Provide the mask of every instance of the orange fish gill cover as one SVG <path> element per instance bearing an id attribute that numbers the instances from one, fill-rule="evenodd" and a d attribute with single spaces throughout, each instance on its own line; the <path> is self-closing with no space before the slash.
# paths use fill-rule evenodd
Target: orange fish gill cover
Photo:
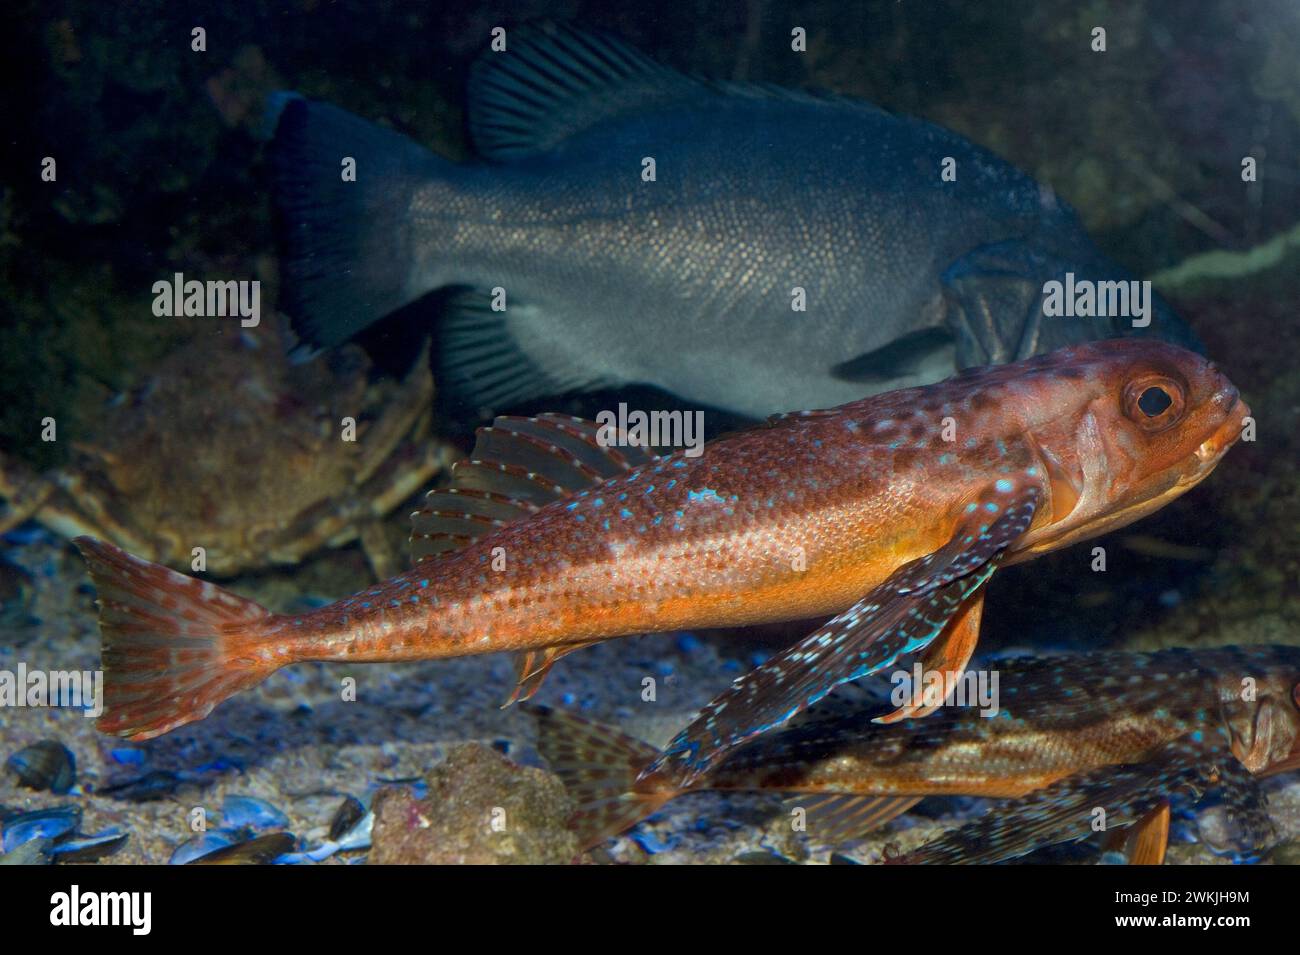
<path id="1" fill-rule="evenodd" d="M 515 700 L 533 694 L 557 658 L 586 644 L 623 635 L 831 616 L 827 625 L 745 676 L 715 699 L 647 771 L 671 769 L 689 781 L 742 741 L 776 727 L 838 686 L 918 653 L 925 667 L 961 671 L 977 643 L 983 585 L 997 569 L 1136 520 L 1204 480 L 1238 436 L 1248 410 L 1227 378 L 1202 356 L 1156 341 L 1110 340 L 1075 346 L 1015 364 L 968 371 L 940 384 L 878 395 L 829 410 L 791 414 L 711 442 L 700 456 L 654 456 L 585 421 L 558 415 L 500 419 L 480 432 L 473 453 L 413 517 L 413 568 L 323 608 L 298 615 L 277 615 L 219 588 L 132 557 L 105 542 L 78 538 L 99 592 L 106 678 L 103 731 L 145 739 L 206 716 L 220 701 L 296 661 L 401 661 L 515 650 L 520 661 Z M 925 707 L 909 707 L 894 716 L 925 716 Z"/>

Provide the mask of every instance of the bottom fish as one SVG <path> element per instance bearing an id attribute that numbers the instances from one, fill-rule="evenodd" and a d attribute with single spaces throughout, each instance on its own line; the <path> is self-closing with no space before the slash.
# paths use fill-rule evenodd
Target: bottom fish
<path id="1" fill-rule="evenodd" d="M 1300 767 L 1300 648 L 1260 647 L 1195 651 L 1176 649 L 1147 654 L 1118 652 L 999 661 L 997 713 L 984 717 L 977 708 L 945 706 L 928 718 L 886 726 L 871 721 L 881 711 L 863 703 L 833 702 L 794 727 L 736 751 L 709 774 L 684 787 L 666 773 L 637 778 L 658 754 L 650 745 L 563 711 L 533 706 L 539 725 L 538 749 L 567 785 L 578 807 L 569 821 L 585 850 L 623 831 L 685 792 L 703 790 L 777 791 L 801 794 L 808 834 L 823 845 L 846 841 L 894 819 L 927 795 L 960 795 L 1009 799 L 987 816 L 893 862 L 1002 862 L 1046 845 L 1085 838 L 1104 828 L 1112 848 L 1124 848 L 1135 861 L 1163 860 L 1170 797 L 1219 790 L 1245 845 L 1259 847 L 1272 832 L 1256 777 Z"/>

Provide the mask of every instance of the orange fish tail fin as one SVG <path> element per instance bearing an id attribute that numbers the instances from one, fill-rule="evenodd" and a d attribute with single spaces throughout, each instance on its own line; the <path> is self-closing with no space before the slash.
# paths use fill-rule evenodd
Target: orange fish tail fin
<path id="1" fill-rule="evenodd" d="M 551 707 L 528 704 L 523 707 L 536 718 L 538 729 L 538 750 L 565 785 L 576 807 L 569 820 L 569 827 L 578 835 L 581 851 L 586 851 L 623 832 L 650 815 L 680 792 L 674 788 L 640 792 L 636 788 L 638 775 L 659 753 L 654 747 L 602 725 Z"/>
<path id="2" fill-rule="evenodd" d="M 73 540 L 85 559 L 97 590 L 104 676 L 104 711 L 96 726 L 103 732 L 133 739 L 149 739 L 207 716 L 219 702 L 262 681 L 287 660 L 268 660 L 254 652 L 271 613 L 261 606 L 218 587 L 133 556 L 115 546 L 86 536 Z"/>

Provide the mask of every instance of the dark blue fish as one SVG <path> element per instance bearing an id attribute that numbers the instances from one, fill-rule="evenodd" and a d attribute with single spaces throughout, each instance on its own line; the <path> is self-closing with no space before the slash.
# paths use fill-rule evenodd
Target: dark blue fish
<path id="1" fill-rule="evenodd" d="M 436 288 L 460 288 L 441 327 L 442 386 L 477 406 L 494 408 L 546 394 L 634 383 L 653 384 L 690 400 L 755 416 L 801 408 L 834 406 L 891 388 L 936 382 L 961 367 L 1016 360 L 1072 343 L 1134 332 L 1131 317 L 1044 317 L 1045 286 L 1048 282 L 1127 280 L 1091 243 L 1074 212 L 1038 182 L 988 151 L 941 127 L 844 97 L 697 79 L 674 71 L 607 35 L 521 28 L 510 32 L 506 51 L 484 54 L 469 79 L 469 126 L 482 162 L 454 165 L 396 134 L 323 104 L 281 95 L 274 151 L 286 244 L 284 307 L 309 345 L 329 347 Z M 1189 345 L 1191 334 L 1163 303 L 1146 299 L 1147 333 Z M 355 161 L 355 181 L 345 181 L 344 160 Z M 941 175 L 949 159 L 956 179 Z"/>

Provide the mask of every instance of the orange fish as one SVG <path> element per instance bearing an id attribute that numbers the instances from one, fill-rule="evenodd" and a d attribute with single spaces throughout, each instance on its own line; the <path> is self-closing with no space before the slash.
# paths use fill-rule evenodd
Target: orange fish
<path id="1" fill-rule="evenodd" d="M 940 384 L 879 395 L 829 410 L 779 416 L 763 426 L 710 442 L 696 458 L 683 451 L 660 457 L 620 443 L 614 431 L 571 417 L 501 418 L 479 433 L 473 454 L 413 517 L 413 569 L 308 614 L 278 615 L 203 580 L 189 578 L 89 538 L 77 539 L 97 586 L 104 647 L 106 732 L 146 739 L 206 716 L 223 699 L 258 683 L 282 666 L 301 661 L 404 661 L 511 650 L 520 653 L 519 684 L 512 699 L 530 697 L 557 658 L 583 645 L 622 635 L 768 622 L 837 614 L 825 627 L 740 680 L 706 708 L 666 753 L 695 775 L 729 748 L 788 719 L 839 685 L 916 652 L 929 670 L 961 671 L 976 644 L 984 583 L 995 569 L 1129 523 L 1203 481 L 1238 436 L 1248 410 L 1227 378 L 1199 355 L 1156 341 L 1110 340 L 1071 347 L 1015 364 L 970 370 Z M 903 708 L 894 717 L 924 715 L 920 706 Z"/>

